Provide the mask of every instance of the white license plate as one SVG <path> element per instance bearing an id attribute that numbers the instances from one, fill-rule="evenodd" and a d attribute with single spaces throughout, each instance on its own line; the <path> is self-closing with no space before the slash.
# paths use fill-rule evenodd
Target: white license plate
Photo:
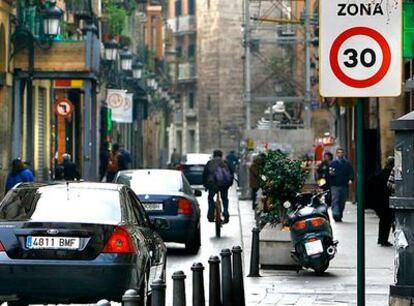
<path id="1" fill-rule="evenodd" d="M 305 243 L 305 245 L 306 251 L 308 256 L 310 256 L 318 254 L 323 253 L 323 246 L 321 240 L 316 240 L 314 241 Z"/>
<path id="2" fill-rule="evenodd" d="M 202 172 L 204 169 L 204 167 L 200 166 L 193 166 L 189 168 L 191 170 L 189 171 Z"/>
<path id="3" fill-rule="evenodd" d="M 163 209 L 163 203 L 144 203 L 143 205 L 146 211 L 162 211 Z"/>
<path id="4" fill-rule="evenodd" d="M 30 249 L 58 249 L 71 250 L 75 250 L 79 249 L 80 245 L 80 238 L 72 237 L 48 237 L 32 236 L 28 236 L 26 240 L 26 247 Z"/>

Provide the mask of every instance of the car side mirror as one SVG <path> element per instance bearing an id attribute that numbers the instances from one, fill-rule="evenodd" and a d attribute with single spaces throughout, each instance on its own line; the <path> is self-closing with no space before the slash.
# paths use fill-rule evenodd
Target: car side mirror
<path id="1" fill-rule="evenodd" d="M 170 225 L 167 219 L 161 218 L 154 218 L 151 222 L 153 229 L 158 230 L 166 230 L 170 228 Z"/>
<path id="2" fill-rule="evenodd" d="M 197 197 L 201 197 L 202 195 L 202 194 L 201 190 L 197 189 L 195 189 L 194 192 L 194 196 Z"/>

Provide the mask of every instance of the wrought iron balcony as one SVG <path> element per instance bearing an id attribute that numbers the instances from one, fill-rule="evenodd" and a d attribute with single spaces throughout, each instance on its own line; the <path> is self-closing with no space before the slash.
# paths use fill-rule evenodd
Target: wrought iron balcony
<path id="1" fill-rule="evenodd" d="M 197 77 L 196 72 L 196 67 L 195 63 L 194 63 L 186 62 L 188 63 L 183 63 L 178 65 L 178 81 L 181 82 L 188 82 L 195 81 Z"/>
<path id="2" fill-rule="evenodd" d="M 196 32 L 196 21 L 195 16 L 191 15 L 187 15 L 189 16 L 181 16 L 177 18 L 170 18 L 168 21 L 169 26 L 172 30 L 175 36 L 176 35 L 182 35 L 194 33 Z"/>

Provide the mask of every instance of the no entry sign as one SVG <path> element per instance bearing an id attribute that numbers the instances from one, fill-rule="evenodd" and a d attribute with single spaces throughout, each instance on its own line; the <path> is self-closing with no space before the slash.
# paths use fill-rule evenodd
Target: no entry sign
<path id="1" fill-rule="evenodd" d="M 397 96 L 401 95 L 402 81 L 402 0 L 320 0 L 320 7 L 320 94 L 325 97 L 364 97 Z"/>
<path id="2" fill-rule="evenodd" d="M 67 99 L 61 99 L 56 102 L 54 106 L 54 110 L 56 115 L 64 117 L 69 117 L 72 113 L 74 110 L 74 105 Z"/>

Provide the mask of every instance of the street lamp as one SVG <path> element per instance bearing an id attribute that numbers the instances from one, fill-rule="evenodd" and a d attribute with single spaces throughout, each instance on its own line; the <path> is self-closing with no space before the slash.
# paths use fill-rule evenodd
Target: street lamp
<path id="1" fill-rule="evenodd" d="M 133 63 L 132 68 L 133 78 L 137 80 L 141 79 L 142 77 L 143 71 L 143 67 L 144 67 L 141 61 L 137 60 Z"/>
<path id="2" fill-rule="evenodd" d="M 159 87 L 158 79 L 157 81 L 155 78 L 153 85 L 154 92 L 155 91 L 157 91 Z"/>
<path id="3" fill-rule="evenodd" d="M 154 89 L 155 87 L 155 81 L 156 83 L 155 77 L 155 73 L 154 75 L 153 73 L 149 75 L 147 79 L 147 87 L 151 88 L 149 89 Z"/>
<path id="4" fill-rule="evenodd" d="M 63 15 L 64 15 L 64 11 L 58 7 L 56 6 L 56 2 L 51 2 L 51 6 L 47 8 L 43 11 L 43 20 L 44 34 L 49 37 L 54 37 L 60 35 L 61 24 Z"/>
<path id="5" fill-rule="evenodd" d="M 123 52 L 121 52 L 120 57 L 121 65 L 121 69 L 124 71 L 131 71 L 132 69 L 133 54 L 132 53 L 129 49 L 125 48 Z"/>
<path id="6" fill-rule="evenodd" d="M 118 44 L 115 40 L 111 40 L 109 41 L 104 43 L 104 59 L 107 61 L 115 61 L 117 57 L 118 51 Z"/>

